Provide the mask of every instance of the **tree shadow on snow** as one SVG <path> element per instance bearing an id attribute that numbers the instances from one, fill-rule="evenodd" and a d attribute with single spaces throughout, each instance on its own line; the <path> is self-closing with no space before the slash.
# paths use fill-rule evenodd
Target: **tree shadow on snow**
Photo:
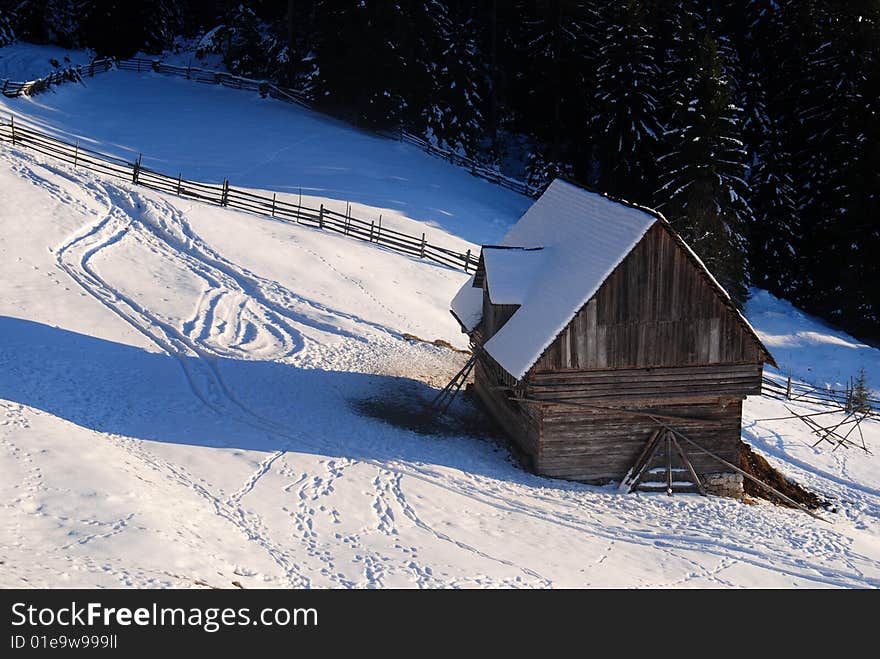
<path id="1" fill-rule="evenodd" d="M 510 478 L 516 468 L 508 453 L 487 439 L 495 435 L 494 427 L 469 401 L 457 400 L 449 414 L 439 420 L 424 407 L 438 391 L 420 382 L 406 378 L 303 368 L 272 362 L 220 359 L 209 361 L 192 357 L 179 358 L 22 319 L 0 317 L 0 398 L 27 405 L 95 431 L 163 443 L 219 448 L 265 451 L 286 450 L 352 459 L 403 460 L 448 466 L 470 472 Z"/>

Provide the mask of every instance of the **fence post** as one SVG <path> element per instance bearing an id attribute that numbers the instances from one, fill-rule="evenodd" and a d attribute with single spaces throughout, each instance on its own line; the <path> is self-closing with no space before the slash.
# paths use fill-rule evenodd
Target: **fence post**
<path id="1" fill-rule="evenodd" d="M 10 119 L 11 135 L 12 145 L 14 146 L 16 142 L 15 135 L 14 115 L 11 115 Z"/>
<path id="2" fill-rule="evenodd" d="M 139 174 L 141 166 L 142 154 L 140 154 L 137 160 L 133 166 L 132 183 L 137 184 L 138 182 Z"/>
<path id="3" fill-rule="evenodd" d="M 469 273 L 469 264 L 471 256 L 471 251 L 472 250 L 468 249 L 465 256 L 465 260 L 464 269 L 465 273 Z"/>
<path id="4" fill-rule="evenodd" d="M 422 233 L 422 237 L 420 251 L 420 258 L 424 258 L 425 256 L 425 252 L 426 242 L 425 233 Z"/>
<path id="5" fill-rule="evenodd" d="M 324 207 L 322 203 L 320 206 L 319 213 L 319 228 L 323 230 L 323 228 Z"/>
<path id="6" fill-rule="evenodd" d="M 369 235 L 369 242 L 373 243 L 373 233 L 374 229 L 375 221 L 371 221 L 371 223 Z"/>
<path id="7" fill-rule="evenodd" d="M 78 160 L 78 140 L 77 138 L 75 145 L 74 163 L 73 164 L 74 168 L 76 168 Z"/>
<path id="8" fill-rule="evenodd" d="M 2 92 L 4 95 L 9 84 L 9 80 L 8 79 L 4 81 Z"/>
<path id="9" fill-rule="evenodd" d="M 228 206 L 228 201 L 229 183 L 228 179 L 224 179 L 222 192 L 220 204 L 222 206 Z"/>
<path id="10" fill-rule="evenodd" d="M 177 184 L 177 195 L 180 196 L 181 194 L 182 173 L 179 173 Z"/>
<path id="11" fill-rule="evenodd" d="M 348 235 L 349 231 L 350 217 L 350 203 L 347 202 L 346 217 L 344 225 L 344 235 Z"/>
<path id="12" fill-rule="evenodd" d="M 792 380 L 791 371 L 788 376 L 787 382 L 786 393 L 786 399 L 790 400 L 791 398 L 792 386 Z"/>
<path id="13" fill-rule="evenodd" d="M 276 193 L 273 193 L 271 211 L 271 215 L 274 219 L 275 215 L 276 197 Z"/>

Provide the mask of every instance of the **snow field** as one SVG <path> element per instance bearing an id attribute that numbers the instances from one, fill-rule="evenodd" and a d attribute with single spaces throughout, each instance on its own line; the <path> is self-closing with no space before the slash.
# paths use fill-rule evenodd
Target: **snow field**
<path id="1" fill-rule="evenodd" d="M 103 180 L 1 145 L 0 159 L 0 586 L 219 587 L 509 587 L 877 587 L 880 582 L 880 472 L 875 454 L 810 447 L 812 437 L 800 421 L 761 421 L 787 414 L 780 401 L 753 397 L 745 403 L 743 437 L 777 466 L 833 503 L 826 525 L 794 510 L 695 496 L 636 495 L 529 475 L 492 442 L 474 437 L 421 435 L 359 414 L 352 403 L 376 396 L 418 404 L 462 365 L 463 354 L 401 339 L 403 332 L 465 344 L 447 304 L 468 276 L 345 238 Z M 372 138 L 357 164 L 342 157 L 358 143 L 347 128 L 315 118 L 313 134 L 266 104 L 231 92 L 145 75 L 151 93 L 179 117 L 166 131 L 128 121 L 129 105 L 145 88 L 126 74 L 109 74 L 85 92 L 73 85 L 30 100 L 2 101 L 9 108 L 44 128 L 115 133 L 174 163 L 183 162 L 194 143 L 172 137 L 207 134 L 200 107 L 240 113 L 244 103 L 259 133 L 346 146 L 324 153 L 338 173 L 315 175 L 314 198 L 343 204 L 337 193 L 359 189 L 364 213 L 396 208 L 403 223 L 436 226 L 461 241 L 492 242 L 515 220 L 522 198 L 501 189 L 481 198 L 484 183 L 400 144 Z M 783 368 L 800 377 L 836 381 L 863 363 L 876 384 L 878 352 L 805 317 L 785 303 L 757 291 L 746 313 Z M 307 171 L 281 156 L 240 183 L 272 188 Z M 242 142 L 232 162 L 222 151 L 199 161 L 218 171 L 264 157 Z M 865 422 L 866 444 L 880 447 L 880 423 Z M 823 348 L 776 350 L 806 340 Z M 105 102 L 101 116 L 85 110 Z"/>

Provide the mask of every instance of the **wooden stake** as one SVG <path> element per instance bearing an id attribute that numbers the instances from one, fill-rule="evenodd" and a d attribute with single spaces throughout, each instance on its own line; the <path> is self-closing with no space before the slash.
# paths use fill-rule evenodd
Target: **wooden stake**
<path id="1" fill-rule="evenodd" d="M 271 211 L 271 215 L 274 219 L 275 215 L 276 197 L 276 193 L 273 193 Z"/>
<path id="2" fill-rule="evenodd" d="M 672 433 L 668 433 L 683 463 L 687 469 L 695 485 L 702 496 L 707 496 L 707 493 L 700 480 L 692 464 L 684 451 Z"/>
<path id="3" fill-rule="evenodd" d="M 138 182 L 139 174 L 141 166 L 142 158 L 142 154 L 139 154 L 137 161 L 135 162 L 133 166 L 132 183 L 137 184 Z"/>
<path id="4" fill-rule="evenodd" d="M 620 490 L 626 488 L 628 492 L 631 492 L 639 480 L 643 472 L 653 457 L 656 450 L 658 438 L 661 432 L 661 428 L 657 428 L 651 434 L 648 440 L 644 446 L 631 471 L 621 482 Z"/>

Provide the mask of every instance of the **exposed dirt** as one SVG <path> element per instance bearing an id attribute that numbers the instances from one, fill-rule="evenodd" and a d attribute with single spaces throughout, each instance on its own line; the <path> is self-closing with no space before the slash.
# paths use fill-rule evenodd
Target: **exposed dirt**
<path id="1" fill-rule="evenodd" d="M 754 452 L 750 446 L 743 442 L 740 447 L 739 458 L 741 469 L 807 508 L 816 509 L 825 506 L 826 502 L 822 498 L 790 479 L 770 465 L 766 459 Z M 744 489 L 746 494 L 753 497 L 762 498 L 787 507 L 793 507 L 791 504 L 749 480 L 745 478 Z"/>
<path id="2" fill-rule="evenodd" d="M 380 396 L 349 402 L 362 415 L 379 419 L 389 424 L 424 435 L 459 436 L 475 436 L 483 438 L 497 438 L 498 430 L 490 419 L 474 403 L 466 391 L 461 391 L 446 413 L 441 415 L 429 407 L 432 398 L 425 394 L 437 395 L 435 390 L 416 385 L 387 388 Z"/>
<path id="3" fill-rule="evenodd" d="M 465 350 L 457 348 L 444 339 L 436 339 L 432 341 L 424 339 L 415 335 L 405 333 L 402 334 L 402 338 L 409 341 L 424 343 L 456 352 L 464 354 L 470 354 L 470 350 Z"/>

